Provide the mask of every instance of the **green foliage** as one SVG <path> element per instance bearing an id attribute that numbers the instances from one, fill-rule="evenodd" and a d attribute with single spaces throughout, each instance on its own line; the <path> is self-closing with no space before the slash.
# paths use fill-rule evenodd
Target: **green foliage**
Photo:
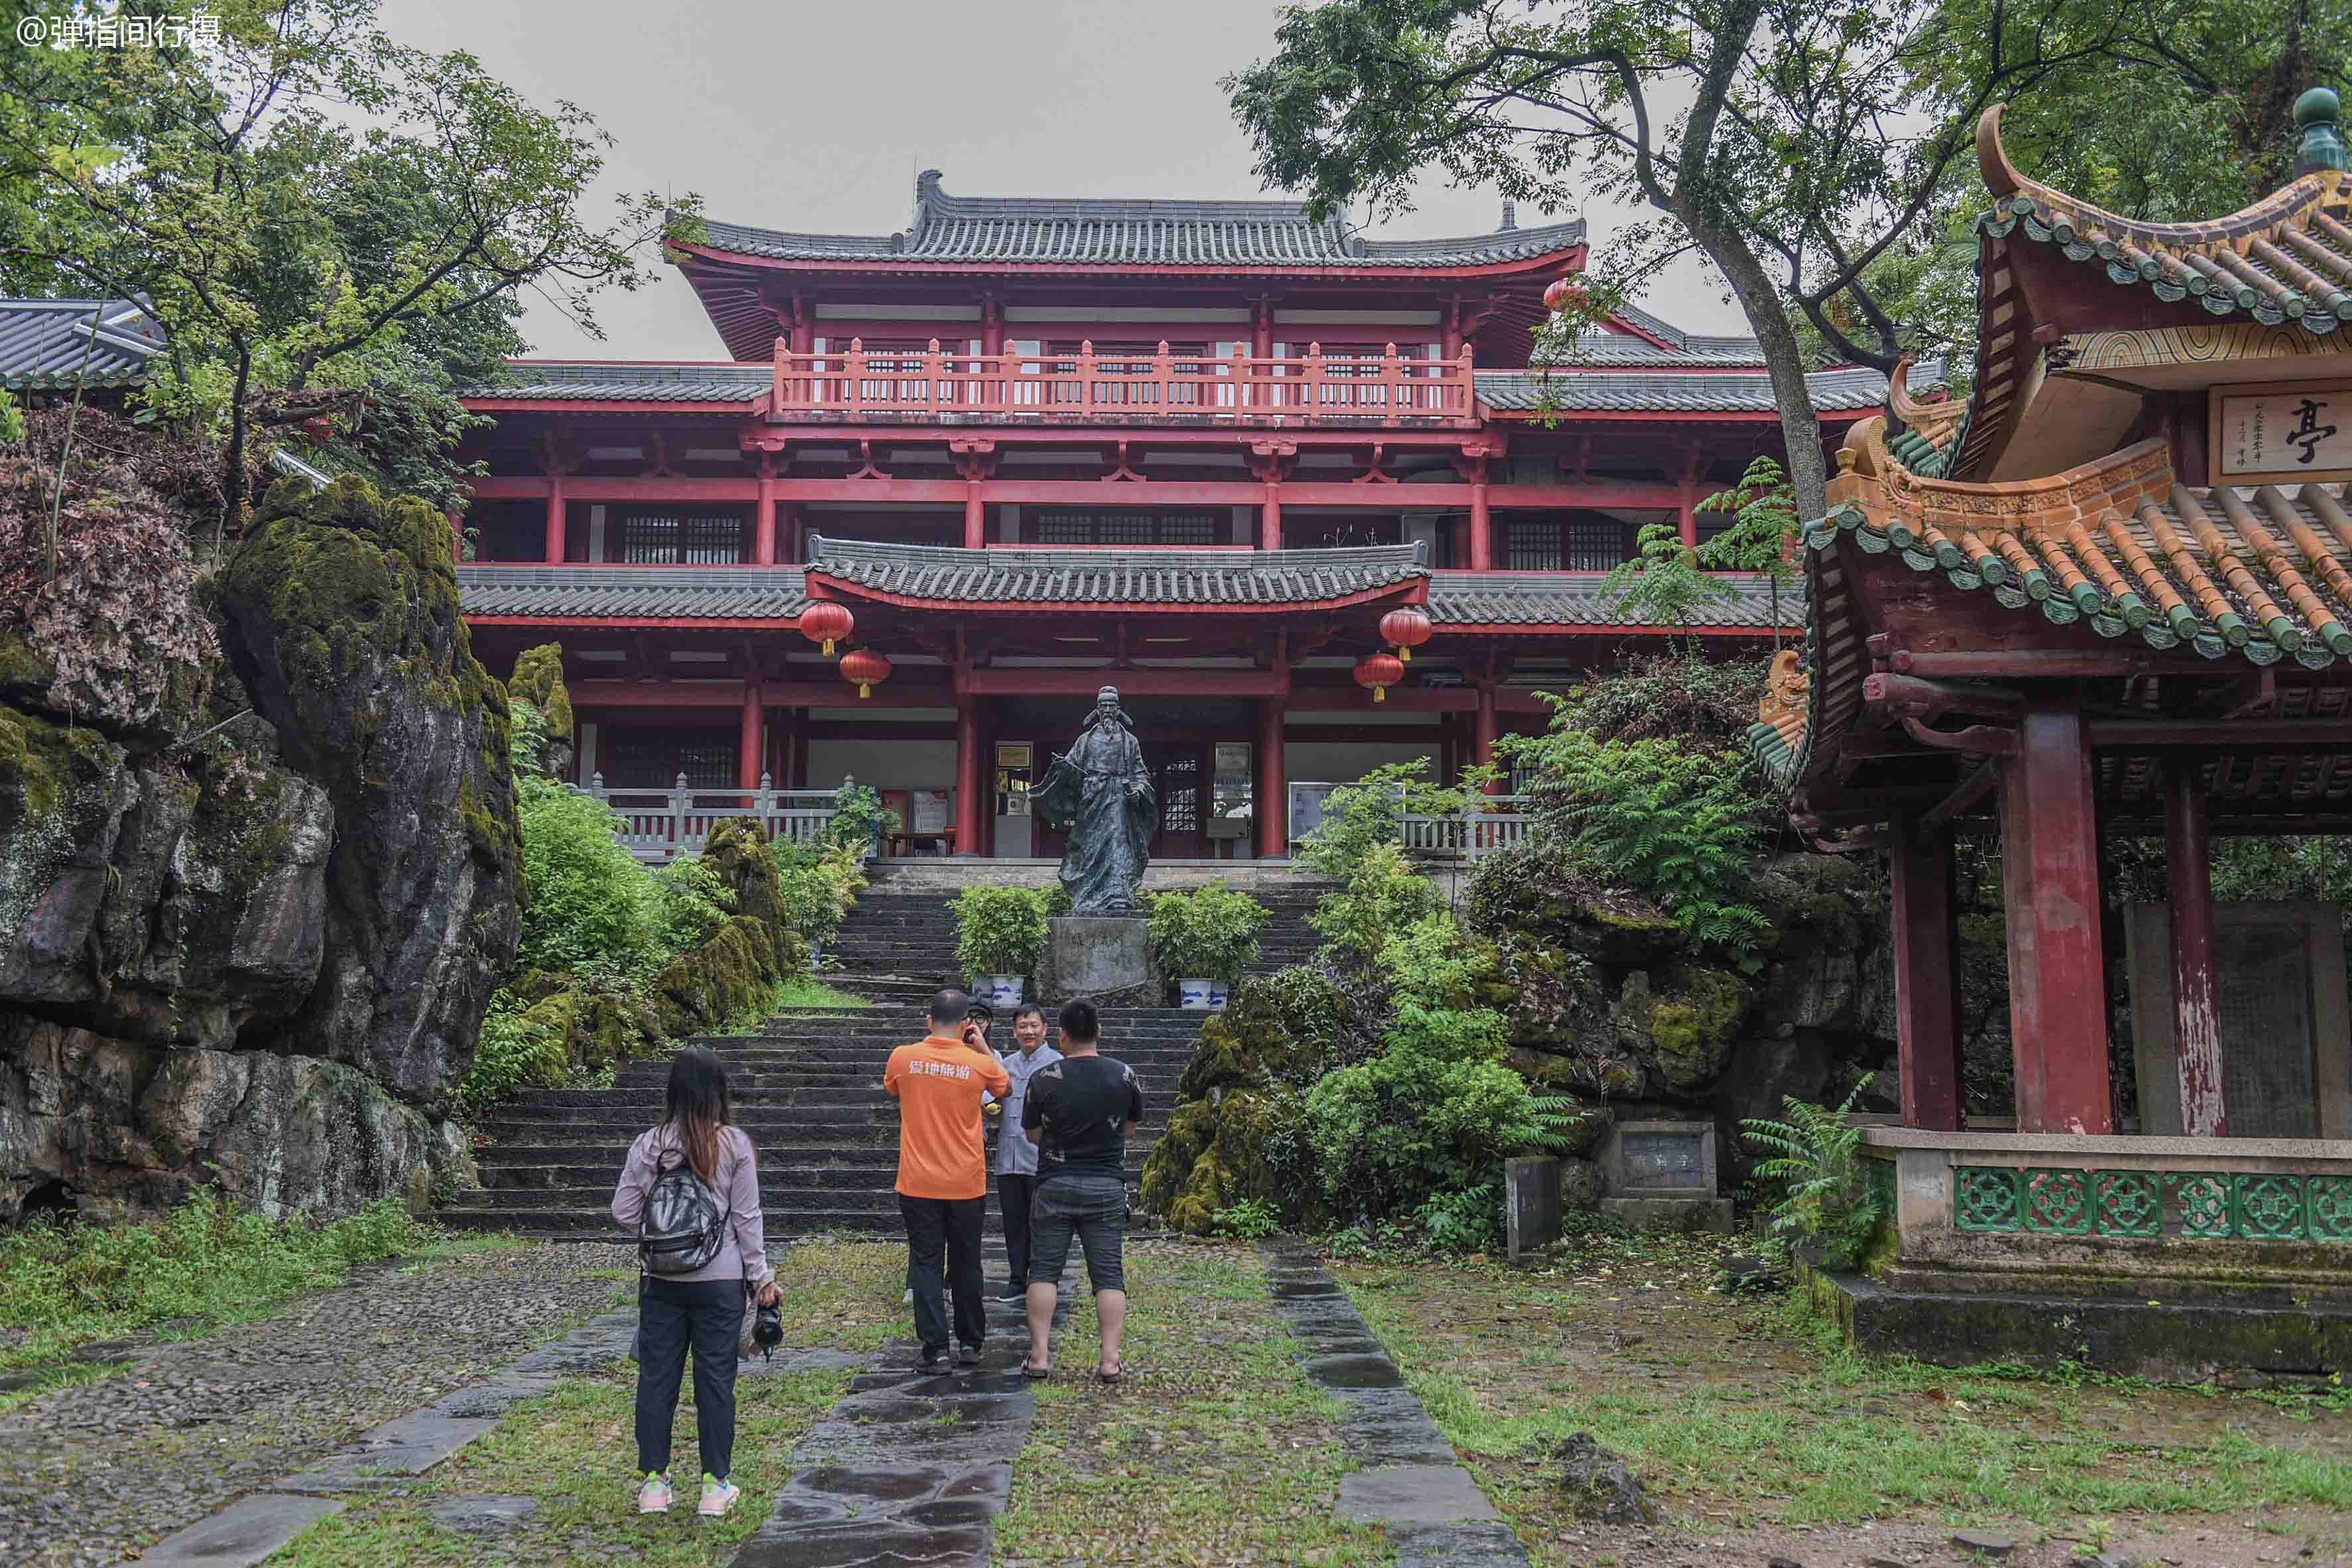
<path id="1" fill-rule="evenodd" d="M 708 860 L 700 857 L 680 857 L 661 867 L 652 877 L 656 894 L 655 942 L 664 952 L 679 952 L 705 942 L 737 908 L 737 895 Z"/>
<path id="2" fill-rule="evenodd" d="M 1377 955 L 1393 934 L 1438 910 L 1441 901 L 1435 886 L 1409 865 L 1400 847 L 1393 841 L 1374 843 L 1358 856 L 1343 887 L 1323 896 L 1309 917 L 1309 925 L 1328 940 L 1327 956 L 1352 956 L 1360 961 Z"/>
<path id="3" fill-rule="evenodd" d="M 1801 1237 L 1819 1247 L 1822 1266 L 1839 1272 L 1854 1268 L 1868 1251 L 1882 1224 L 1891 1218 L 1867 1184 L 1859 1151 L 1862 1132 L 1849 1119 L 1863 1089 L 1859 1087 L 1834 1110 L 1788 1097 L 1784 1101 L 1788 1121 L 1749 1118 L 1742 1121 L 1744 1140 L 1770 1155 L 1753 1168 L 1757 1180 L 1780 1184 L 1783 1194 L 1772 1210 L 1774 1232 L 1785 1237 Z"/>
<path id="4" fill-rule="evenodd" d="M 546 764 L 548 727 L 541 710 L 527 698 L 509 695 L 509 762 L 516 779 L 550 777 Z"/>
<path id="5" fill-rule="evenodd" d="M 1429 1250 L 1445 1254 L 1462 1254 L 1490 1250 L 1502 1247 L 1507 1237 L 1502 1192 L 1498 1184 L 1488 1182 L 1471 1188 L 1435 1194 L 1413 1210 L 1413 1218 Z"/>
<path id="6" fill-rule="evenodd" d="M 831 942 L 866 884 L 861 851 L 845 844 L 829 841 L 819 849 L 781 837 L 772 840 L 770 851 L 778 870 L 778 900 L 786 925 L 814 944 Z"/>
<path id="7" fill-rule="evenodd" d="M 455 1093 L 459 1106 L 478 1111 L 527 1087 L 551 1087 L 564 1083 L 571 1067 L 565 1033 L 547 1019 L 531 1017 L 520 999 L 509 990 L 495 991 L 484 1017 L 472 1066 Z"/>
<path id="8" fill-rule="evenodd" d="M 862 856 L 873 849 L 881 835 L 897 831 L 900 826 L 899 814 L 883 806 L 878 791 L 870 786 L 846 783 L 837 792 L 835 808 L 826 826 L 826 838 L 830 844 L 853 849 Z"/>
<path id="9" fill-rule="evenodd" d="M 546 732 L 568 747 L 573 733 L 574 717 L 562 671 L 562 645 L 551 642 L 523 650 L 517 657 L 508 688 L 510 700 L 528 700 L 541 714 Z"/>
<path id="10" fill-rule="evenodd" d="M 22 410 L 14 394 L 5 387 L 0 387 L 0 445 L 13 445 L 26 440 L 26 429 Z"/>
<path id="11" fill-rule="evenodd" d="M 1763 574 L 1769 584 L 1771 622 L 1776 653 L 1781 642 L 1780 598 L 1783 589 L 1797 579 L 1801 557 L 1797 554 L 1798 525 L 1793 490 L 1780 464 L 1768 454 L 1753 458 L 1736 488 L 1709 497 L 1698 504 L 1701 510 L 1734 512 L 1733 523 L 1699 546 L 1698 558 L 1703 566 Z"/>
<path id="12" fill-rule="evenodd" d="M 1638 529 L 1636 554 L 1613 567 L 1603 581 L 1602 603 L 1621 623 L 1667 627 L 1686 634 L 1708 605 L 1738 597 L 1734 585 L 1700 569 L 1696 552 L 1682 542 L 1676 523 L 1653 522 Z"/>
<path id="13" fill-rule="evenodd" d="M 1557 726 L 1584 731 L 1597 741 L 1673 738 L 1691 749 L 1713 751 L 1742 748 L 1765 689 L 1769 662 L 1763 659 L 1712 659 L 1680 651 L 1634 658 L 1622 671 L 1570 689 L 1559 704 Z M 1517 738 L 1507 738 L 1507 745 L 1517 747 Z"/>
<path id="14" fill-rule="evenodd" d="M 1258 1197 L 1249 1197 L 1216 1211 L 1212 1223 L 1212 1233 L 1222 1237 L 1242 1240 L 1259 1240 L 1276 1235 L 1281 1227 L 1280 1216 L 1272 1205 Z"/>
<path id="15" fill-rule="evenodd" d="M 1544 1131 L 1532 1110 L 1533 1098 L 1524 1079 L 1497 1060 L 1442 1059 L 1403 1044 L 1394 1044 L 1371 1060 L 1328 1074 L 1307 1092 L 1307 1142 L 1315 1152 L 1318 1182 L 1329 1210 L 1350 1219 L 1376 1218 L 1417 1208 L 1436 1194 L 1466 1191 L 1496 1178 L 1504 1158 L 1535 1143 Z"/>
<path id="16" fill-rule="evenodd" d="M 1203 978 L 1231 984 L 1238 982 L 1258 956 L 1258 933 L 1270 914 L 1256 900 L 1220 881 L 1191 889 L 1175 889 L 1147 896 L 1150 938 L 1158 969 L 1167 978 Z"/>
<path id="17" fill-rule="evenodd" d="M 10 292 L 141 295 L 173 345 L 148 395 L 159 410 L 227 429 L 225 500 L 236 510 L 254 418 L 270 409 L 326 415 L 400 488 L 444 506 L 460 501 L 451 450 L 469 421 L 453 397 L 456 380 L 496 374 L 500 355 L 522 346 L 515 327 L 522 289 L 551 293 L 570 317 L 593 331 L 593 294 L 646 281 L 651 241 L 698 231 L 698 198 L 623 194 L 610 226 L 584 222 L 580 206 L 602 175 L 607 138 L 576 105 L 536 110 L 463 52 L 436 55 L 394 44 L 376 26 L 376 0 L 217 0 L 218 47 L 16 47 L 0 52 L 0 226 L 11 234 L 0 277 Z"/>
<path id="18" fill-rule="evenodd" d="M 618 816 L 601 803 L 544 778 L 518 777 L 517 792 L 527 890 L 518 964 L 525 968 L 591 968 L 614 974 L 644 969 L 656 943 L 663 910 L 655 879 L 614 838 Z"/>
<path id="19" fill-rule="evenodd" d="M 1035 973 L 1043 956 L 1048 934 L 1045 895 L 1043 889 L 1004 886 L 974 886 L 949 902 L 958 924 L 957 963 L 967 980 L 991 974 L 1024 976 Z"/>
<path id="20" fill-rule="evenodd" d="M 37 1365 L 59 1360 L 76 1346 L 173 1321 L 250 1317 L 297 1293 L 341 1283 L 353 1266 L 436 1245 L 439 1238 L 394 1201 L 378 1202 L 348 1217 L 320 1222 L 299 1214 L 281 1220 L 237 1209 L 207 1189 L 159 1221 L 102 1227 L 39 1217 L 0 1237 L 0 1366 Z"/>
<path id="21" fill-rule="evenodd" d="M 1351 876 L 1365 855 L 1377 846 L 1399 844 L 1402 812 L 1444 815 L 1470 809 L 1480 801 L 1482 789 L 1495 776 L 1493 768 L 1475 768 L 1465 773 L 1460 784 L 1445 787 L 1428 781 L 1428 758 L 1381 765 L 1351 784 L 1333 789 L 1325 802 L 1323 817 L 1316 829 L 1300 841 L 1299 862 L 1319 876 L 1344 879 Z"/>
<path id="22" fill-rule="evenodd" d="M 1749 762 L 1738 753 L 1702 752 L 1666 739 L 1602 742 L 1566 724 L 1567 704 L 1554 699 L 1559 715 L 1547 735 L 1517 740 L 1513 750 L 1536 763 L 1538 830 L 1559 835 L 1596 875 L 1655 899 L 1696 947 L 1720 949 L 1747 967 L 1770 930 L 1767 917 L 1743 898 L 1759 847 L 1760 797 L 1752 790 Z"/>

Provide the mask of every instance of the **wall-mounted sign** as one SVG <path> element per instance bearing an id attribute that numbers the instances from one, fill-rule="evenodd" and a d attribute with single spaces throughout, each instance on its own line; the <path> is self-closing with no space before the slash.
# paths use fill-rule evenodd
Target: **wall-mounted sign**
<path id="1" fill-rule="evenodd" d="M 2210 398 L 2210 425 L 2214 476 L 2218 482 L 2241 485 L 2352 479 L 2352 382 L 2323 384 L 2242 385 L 2212 388 Z"/>

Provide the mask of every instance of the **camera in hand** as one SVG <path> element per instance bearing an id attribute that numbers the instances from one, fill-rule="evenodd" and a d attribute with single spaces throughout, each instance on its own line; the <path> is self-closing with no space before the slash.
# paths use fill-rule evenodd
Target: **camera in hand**
<path id="1" fill-rule="evenodd" d="M 754 1345 L 761 1351 L 763 1360 L 772 1359 L 773 1351 L 783 1338 L 780 1302 L 761 1305 L 757 1310 L 753 1333 Z"/>

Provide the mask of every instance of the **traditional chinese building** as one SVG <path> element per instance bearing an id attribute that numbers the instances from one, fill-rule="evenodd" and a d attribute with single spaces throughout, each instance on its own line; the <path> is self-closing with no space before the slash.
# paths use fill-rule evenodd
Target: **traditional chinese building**
<path id="1" fill-rule="evenodd" d="M 1537 697 L 1665 629 L 1618 625 L 1601 605 L 1601 576 L 1630 554 L 1640 525 L 1668 521 L 1694 542 L 1722 523 L 1696 506 L 1780 441 L 1769 383 L 1752 339 L 1696 336 L 1628 309 L 1549 377 L 1528 368 L 1546 287 L 1583 265 L 1580 223 L 1430 240 L 1376 240 L 1281 202 L 1060 201 L 955 196 L 925 173 L 907 229 L 882 237 L 787 232 L 717 223 L 673 257 L 708 310 L 720 356 L 706 363 L 521 363 L 467 405 L 496 421 L 467 451 L 486 466 L 464 520 L 474 552 L 460 575 L 476 647 L 499 669 L 526 645 L 561 640 L 578 721 L 578 779 L 621 790 L 833 787 L 845 774 L 893 793 L 919 848 L 1003 856 L 1059 853 L 1022 795 L 1105 683 L 1119 688 L 1160 782 L 1159 858 L 1281 856 L 1293 835 L 1287 783 L 1349 780 L 1386 761 L 1428 755 L 1451 774 L 1545 712 Z M 1883 376 L 1837 369 L 1813 378 L 1832 439 L 1884 401 Z M 1770 645 L 1761 590 L 1714 610 L 1698 634 L 1754 652 Z"/>
<path id="2" fill-rule="evenodd" d="M 1765 763 L 1790 786 L 1794 824 L 1823 842 L 1891 856 L 1904 1126 L 1867 1131 L 1864 1150 L 1895 1214 L 1897 1240 L 1871 1279 L 1839 1287 L 1857 1338 L 1941 1359 L 2054 1355 L 2171 1377 L 2242 1365 L 2284 1373 L 2343 1372 L 2352 1352 L 2352 1044 L 2340 907 L 2266 901 L 2216 905 L 2209 873 L 2217 836 L 2352 831 L 2352 220 L 2336 95 L 2321 89 L 2300 100 L 2297 177 L 2255 206 L 2208 224 L 2137 224 L 2036 183 L 2011 165 L 1990 111 L 1978 139 L 1992 207 L 1979 221 L 1979 351 L 1966 403 L 1922 404 L 1897 374 L 1886 414 L 1855 425 L 1841 447 L 1829 514 L 1809 527 L 1805 651 L 1781 659 L 1755 737 Z M 1953 839 L 1975 832 L 2000 844 L 2015 1114 L 1972 1126 L 1962 1096 Z M 2128 837 L 2162 841 L 2169 889 L 2112 918 L 2102 854 Z"/>

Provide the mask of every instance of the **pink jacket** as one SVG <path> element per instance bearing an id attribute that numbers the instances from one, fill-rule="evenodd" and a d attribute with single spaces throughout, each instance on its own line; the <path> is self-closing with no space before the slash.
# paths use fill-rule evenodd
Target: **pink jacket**
<path id="1" fill-rule="evenodd" d="M 729 1212 L 720 1247 L 709 1264 L 691 1274 L 661 1276 L 683 1282 L 743 1279 L 755 1287 L 772 1276 L 764 1249 L 763 1218 L 754 1150 L 746 1133 L 731 1126 L 720 1129 L 715 1192 Z M 635 1238 L 656 1177 L 661 1153 L 680 1149 L 680 1142 L 664 1123 L 640 1134 L 632 1145 L 612 1203 L 613 1216 L 632 1239 Z"/>

